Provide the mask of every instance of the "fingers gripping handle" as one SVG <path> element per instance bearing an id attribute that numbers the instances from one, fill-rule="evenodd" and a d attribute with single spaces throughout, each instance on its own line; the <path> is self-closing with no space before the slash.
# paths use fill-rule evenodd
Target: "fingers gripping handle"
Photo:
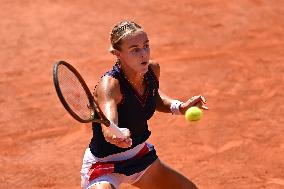
<path id="1" fill-rule="evenodd" d="M 129 132 L 127 133 L 124 132 L 129 129 L 124 128 L 120 128 L 112 122 L 110 122 L 109 128 L 114 135 L 118 138 L 128 138 L 130 133 Z"/>

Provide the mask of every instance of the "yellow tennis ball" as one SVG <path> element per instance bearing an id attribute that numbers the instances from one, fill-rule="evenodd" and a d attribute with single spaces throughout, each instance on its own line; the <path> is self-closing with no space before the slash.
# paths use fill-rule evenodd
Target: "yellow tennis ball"
<path id="1" fill-rule="evenodd" d="M 197 121 L 201 119 L 202 115 L 202 113 L 203 113 L 201 109 L 195 106 L 194 106 L 192 107 L 191 107 L 186 111 L 185 116 L 186 120 L 189 121 Z"/>

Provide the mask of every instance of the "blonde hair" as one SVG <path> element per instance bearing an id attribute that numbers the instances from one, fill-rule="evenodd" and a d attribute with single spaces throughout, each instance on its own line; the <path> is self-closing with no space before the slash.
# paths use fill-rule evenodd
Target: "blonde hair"
<path id="1" fill-rule="evenodd" d="M 120 47 L 122 39 L 129 35 L 130 35 L 138 31 L 143 31 L 143 28 L 139 25 L 136 23 L 132 21 L 124 21 L 120 22 L 114 26 L 110 34 L 110 41 L 111 43 L 110 52 L 112 52 L 115 50 L 120 50 Z"/>

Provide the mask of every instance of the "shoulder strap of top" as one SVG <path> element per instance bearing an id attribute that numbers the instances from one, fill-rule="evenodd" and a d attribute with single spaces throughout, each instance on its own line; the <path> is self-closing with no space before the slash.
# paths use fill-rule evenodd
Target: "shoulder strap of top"
<path id="1" fill-rule="evenodd" d="M 112 69 L 106 72 L 102 77 L 106 75 L 113 77 L 117 79 L 120 79 L 121 72 L 119 63 L 117 62 L 116 62 Z"/>

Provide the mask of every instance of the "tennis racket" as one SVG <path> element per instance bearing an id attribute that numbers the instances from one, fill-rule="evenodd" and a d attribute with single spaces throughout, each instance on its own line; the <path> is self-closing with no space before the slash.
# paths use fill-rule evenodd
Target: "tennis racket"
<path id="1" fill-rule="evenodd" d="M 56 91 L 59 98 L 64 107 L 73 118 L 82 123 L 86 123 L 93 122 L 101 123 L 109 127 L 114 135 L 119 138 L 127 138 L 123 133 L 123 128 L 120 128 L 108 120 L 99 107 L 96 103 L 88 87 L 82 77 L 76 69 L 70 64 L 64 61 L 59 61 L 54 65 L 53 70 L 53 79 Z"/>

